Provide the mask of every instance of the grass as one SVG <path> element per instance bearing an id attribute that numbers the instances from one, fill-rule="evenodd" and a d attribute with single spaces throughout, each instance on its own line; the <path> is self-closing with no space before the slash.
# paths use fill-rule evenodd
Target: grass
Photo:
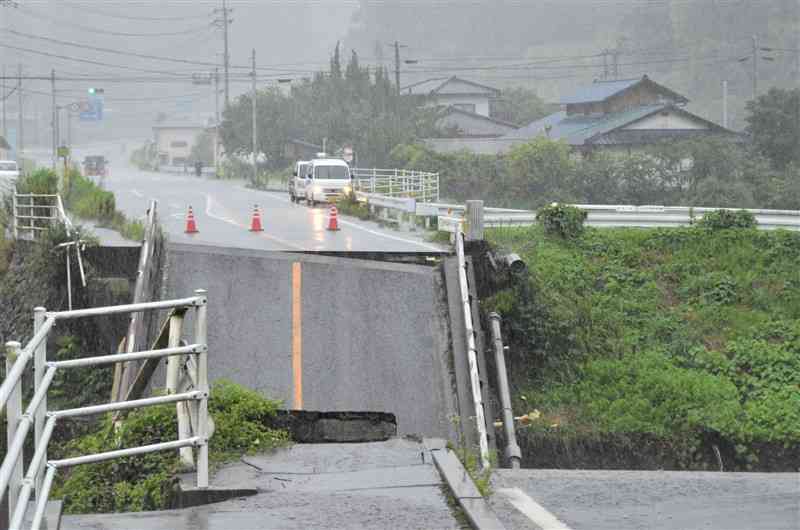
<path id="1" fill-rule="evenodd" d="M 766 443 L 796 448 L 800 443 L 800 279 L 795 265 L 800 257 L 800 234 L 780 231 L 770 232 L 744 228 L 626 229 L 587 229 L 581 234 L 568 238 L 547 235 L 541 225 L 528 228 L 507 228 L 487 233 L 493 244 L 519 252 L 529 266 L 529 278 L 515 287 L 498 293 L 484 304 L 487 310 L 498 310 L 504 317 L 504 335 L 510 347 L 509 367 L 516 390 L 516 408 L 542 411 L 536 425 L 550 432 L 595 434 L 650 435 L 667 439 L 699 440 L 710 433 L 740 451 L 745 459 L 753 456 L 755 446 Z"/>
<path id="2" fill-rule="evenodd" d="M 174 493 L 174 478 L 179 469 L 178 459 L 174 450 L 118 459 L 102 463 L 78 466 L 59 476 L 53 498 L 63 498 L 65 513 L 106 513 L 165 509 L 169 507 Z M 279 402 L 266 399 L 257 393 L 230 382 L 220 381 L 213 386 L 209 401 L 209 412 L 215 421 L 216 429 L 210 441 L 210 462 L 216 466 L 239 457 L 243 454 L 267 450 L 287 445 L 290 441 L 288 432 L 271 428 L 267 425 L 276 412 Z M 59 458 L 169 441 L 177 439 L 176 405 L 164 405 L 135 411 L 128 415 L 120 428 L 115 428 L 110 415 L 105 417 L 96 431 L 66 444 L 54 452 L 59 454 Z"/>

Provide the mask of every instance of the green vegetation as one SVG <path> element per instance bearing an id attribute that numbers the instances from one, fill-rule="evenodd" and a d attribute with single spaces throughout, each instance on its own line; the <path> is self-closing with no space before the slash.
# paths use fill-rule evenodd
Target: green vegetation
<path id="1" fill-rule="evenodd" d="M 293 83 L 288 96 L 279 87 L 258 91 L 258 152 L 266 155 L 265 169 L 281 169 L 296 159 L 285 151 L 289 140 L 298 139 L 320 145 L 327 139 L 326 150 L 333 155 L 341 147 L 352 146 L 359 157 L 359 165 L 381 167 L 387 162 L 389 152 L 397 144 L 411 142 L 432 132 L 436 111 L 419 107 L 413 98 L 397 97 L 387 72 L 382 68 L 371 70 L 361 65 L 354 51 L 345 67 L 343 67 L 338 44 L 330 62 L 330 72 L 318 72 L 312 79 Z M 251 95 L 243 94 L 224 113 L 220 136 L 226 152 L 230 157 L 251 155 Z"/>
<path id="2" fill-rule="evenodd" d="M 557 236 L 566 239 L 571 239 L 579 237 L 584 231 L 583 223 L 587 217 L 587 212 L 575 207 L 554 203 L 537 210 L 536 220 L 541 223 L 545 233 L 552 236 Z"/>
<path id="3" fill-rule="evenodd" d="M 420 145 L 399 145 L 392 152 L 392 166 L 440 172 L 441 195 L 449 200 L 460 201 L 480 197 L 493 206 L 537 208 L 554 201 L 578 204 L 648 204 L 748 208 L 800 209 L 800 166 L 791 164 L 780 168 L 750 146 L 719 138 L 697 139 L 687 142 L 657 144 L 640 153 L 626 154 L 599 151 L 585 157 L 574 155 L 567 144 L 540 137 L 528 143 L 516 146 L 503 156 L 473 154 L 467 151 L 450 154 L 438 154 Z"/>
<path id="4" fill-rule="evenodd" d="M 103 463 L 80 466 L 71 469 L 61 476 L 53 498 L 64 498 L 66 513 L 98 513 L 166 509 L 170 504 L 174 491 L 178 460 L 176 452 L 162 452 L 114 460 Z M 268 450 L 289 444 L 289 437 L 286 431 L 272 429 L 268 425 L 280 403 L 263 398 L 259 394 L 229 382 L 222 381 L 214 384 L 209 402 L 209 411 L 215 421 L 216 429 L 210 441 L 210 459 L 217 464 L 249 452 Z M 173 404 L 134 411 L 129 415 L 116 430 L 109 415 L 103 419 L 97 431 L 67 444 L 60 452 L 66 457 L 173 440 L 177 438 L 176 408 Z"/>
<path id="5" fill-rule="evenodd" d="M 353 192 L 350 193 L 336 203 L 339 214 L 348 215 L 364 220 L 372 219 L 372 216 L 367 205 L 358 201 Z"/>
<path id="6" fill-rule="evenodd" d="M 800 233 L 756 231 L 748 215 L 714 213 L 690 229 L 585 229 L 581 235 L 569 238 L 548 234 L 541 225 L 525 229 L 506 229 L 489 232 L 492 243 L 518 251 L 529 266 L 529 278 L 522 284 L 499 293 L 486 303 L 486 310 L 496 310 L 504 316 L 504 335 L 510 347 L 509 369 L 516 389 L 516 410 L 537 410 L 537 419 L 521 436 L 595 440 L 605 436 L 649 436 L 671 449 L 680 467 L 705 467 L 709 461 L 698 462 L 701 445 L 711 437 L 726 454 L 726 468 L 754 469 L 777 448 L 796 451 L 800 446 L 800 284 L 796 264 L 800 256 Z M 644 448 L 633 446 L 631 456 Z"/>

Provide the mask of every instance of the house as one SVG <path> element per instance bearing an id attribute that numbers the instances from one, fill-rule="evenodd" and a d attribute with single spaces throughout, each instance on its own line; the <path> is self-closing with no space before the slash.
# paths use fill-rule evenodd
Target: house
<path id="1" fill-rule="evenodd" d="M 664 140 L 679 140 L 716 135 L 726 136 L 739 141 L 738 134 L 688 111 L 684 108 L 689 99 L 653 81 L 647 75 L 636 79 L 605 81 L 598 81 L 561 100 L 562 110 L 509 133 L 501 138 L 512 143 L 530 140 L 539 136 L 546 136 L 552 139 L 565 141 L 579 152 L 586 153 L 596 150 L 629 152 Z"/>
<path id="2" fill-rule="evenodd" d="M 434 78 L 412 84 L 401 88 L 401 94 L 419 97 L 424 100 L 424 104 L 429 106 L 450 107 L 486 117 L 490 116 L 490 101 L 500 96 L 500 91 L 498 89 L 463 79 L 456 76 L 447 78 Z"/>
<path id="3" fill-rule="evenodd" d="M 213 133 L 213 120 L 195 119 L 185 119 L 167 120 L 160 122 L 153 126 L 154 136 L 158 160 L 158 166 L 175 166 L 182 167 L 190 161 L 192 149 L 201 133 L 210 129 Z"/>
<path id="4" fill-rule="evenodd" d="M 323 151 L 323 147 L 319 145 L 308 142 L 298 139 L 289 139 L 284 147 L 284 157 L 289 160 L 309 160 L 315 158 L 317 154 Z"/>
<path id="5" fill-rule="evenodd" d="M 443 110 L 441 116 L 436 120 L 437 129 L 447 132 L 447 137 L 460 138 L 498 138 L 519 129 L 519 125 L 492 118 L 488 116 L 465 110 L 455 106 L 449 106 Z"/>

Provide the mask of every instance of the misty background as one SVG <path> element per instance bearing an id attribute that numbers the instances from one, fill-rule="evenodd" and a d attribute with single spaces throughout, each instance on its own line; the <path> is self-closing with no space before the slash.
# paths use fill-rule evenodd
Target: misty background
<path id="1" fill-rule="evenodd" d="M 255 48 L 259 87 L 273 85 L 278 78 L 300 80 L 326 68 L 338 40 L 345 55 L 355 49 L 363 65 L 388 68 L 394 80 L 394 41 L 401 45 L 401 84 L 454 75 L 503 89 L 518 86 L 534 89 L 545 101 L 556 102 L 564 94 L 597 78 L 634 78 L 645 74 L 689 97 L 691 111 L 721 124 L 722 120 L 722 83 L 728 81 L 730 127 L 744 128 L 744 104 L 752 97 L 755 77 L 759 94 L 771 87 L 797 87 L 800 80 L 800 3 L 796 0 L 618 0 L 499 1 L 461 0 L 352 0 L 230 0 L 231 98 L 250 90 L 250 54 Z M 73 121 L 73 142 L 106 138 L 149 138 L 155 117 L 212 116 L 215 108 L 214 86 L 192 84 L 191 74 L 211 72 L 222 60 L 223 40 L 219 22 L 222 1 L 118 1 L 18 0 L 15 7 L 5 0 L 0 8 L 0 63 L 6 71 L 1 94 L 6 95 L 16 86 L 17 67 L 22 64 L 24 77 L 47 77 L 54 68 L 59 106 L 85 98 L 89 86 L 105 89 L 106 120 L 99 124 Z M 38 114 L 37 128 L 26 132 L 26 145 L 49 143 L 51 81 L 22 79 L 26 111 Z M 17 93 L 5 99 L 9 123 L 16 116 Z"/>

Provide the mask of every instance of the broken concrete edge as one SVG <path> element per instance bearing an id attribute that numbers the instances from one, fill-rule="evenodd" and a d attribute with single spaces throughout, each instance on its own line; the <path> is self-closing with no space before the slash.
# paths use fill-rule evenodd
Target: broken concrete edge
<path id="1" fill-rule="evenodd" d="M 176 487 L 175 493 L 168 509 L 176 509 L 187 508 L 222 502 L 232 499 L 253 496 L 262 492 L 255 488 L 198 488 L 189 485 L 195 483 L 195 473 L 180 474 L 180 479 Z"/>
<path id="2" fill-rule="evenodd" d="M 493 511 L 486 500 L 480 493 L 477 487 L 460 461 L 452 451 L 446 448 L 438 448 L 431 451 L 436 466 L 452 494 L 466 515 L 469 522 L 474 530 L 505 530 L 504 526 Z"/>
<path id="3" fill-rule="evenodd" d="M 394 414 L 382 412 L 347 411 L 335 412 L 326 412 L 299 410 L 278 410 L 276 416 L 269 419 L 269 427 L 288 430 L 294 443 L 360 443 L 385 441 L 397 436 L 397 420 Z"/>

